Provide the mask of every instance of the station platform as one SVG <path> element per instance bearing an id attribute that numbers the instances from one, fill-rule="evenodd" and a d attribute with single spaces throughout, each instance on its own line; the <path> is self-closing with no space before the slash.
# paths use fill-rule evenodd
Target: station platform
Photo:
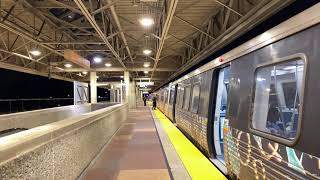
<path id="1" fill-rule="evenodd" d="M 158 110 L 153 110 L 149 107 L 138 106 L 137 108 L 129 111 L 128 118 L 121 126 L 112 138 L 108 144 L 106 144 L 99 154 L 82 174 L 79 179 L 87 180 L 96 179 L 117 179 L 124 180 L 135 179 L 144 180 L 150 179 L 155 180 L 178 179 L 184 180 L 193 179 L 209 180 L 213 179 L 218 180 L 222 180 L 227 179 L 175 126 Z"/>

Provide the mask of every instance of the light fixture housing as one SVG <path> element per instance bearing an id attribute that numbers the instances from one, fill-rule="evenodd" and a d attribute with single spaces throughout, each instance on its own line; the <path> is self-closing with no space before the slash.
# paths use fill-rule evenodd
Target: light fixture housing
<path id="1" fill-rule="evenodd" d="M 41 51 L 40 51 L 36 49 L 32 50 L 31 49 L 30 54 L 32 54 L 33 56 L 37 56 L 41 55 Z"/>
<path id="2" fill-rule="evenodd" d="M 113 65 L 110 63 L 106 63 L 105 66 L 107 67 L 111 67 Z"/>
<path id="3" fill-rule="evenodd" d="M 141 25 L 145 27 L 149 27 L 153 25 L 154 25 L 154 21 L 153 18 L 149 17 L 144 17 L 139 20 L 139 21 Z"/>
<path id="4" fill-rule="evenodd" d="M 144 55 L 150 55 L 152 52 L 152 50 L 148 49 L 144 49 L 143 52 Z"/>
<path id="5" fill-rule="evenodd" d="M 71 66 L 73 65 L 68 63 L 63 65 L 65 66 L 63 67 L 69 68 L 73 67 Z"/>
<path id="6" fill-rule="evenodd" d="M 101 63 L 102 62 L 102 58 L 100 57 L 94 57 L 93 59 L 95 63 Z"/>

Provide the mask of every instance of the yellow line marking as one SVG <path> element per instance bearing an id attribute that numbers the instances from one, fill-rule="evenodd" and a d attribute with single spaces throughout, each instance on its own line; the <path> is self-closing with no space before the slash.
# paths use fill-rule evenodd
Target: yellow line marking
<path id="1" fill-rule="evenodd" d="M 157 109 L 154 111 L 156 115 L 168 136 L 175 149 L 187 170 L 189 174 L 193 180 L 228 180 L 209 160 L 190 142 L 179 129 L 175 127 L 172 123 L 162 112 Z"/>

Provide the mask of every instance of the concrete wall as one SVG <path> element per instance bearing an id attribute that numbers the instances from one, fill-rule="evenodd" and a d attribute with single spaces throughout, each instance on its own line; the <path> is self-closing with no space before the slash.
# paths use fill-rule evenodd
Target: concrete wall
<path id="1" fill-rule="evenodd" d="M 59 107 L 55 108 L 51 108 L 39 110 L 30 111 L 17 113 L 2 115 L 0 115 L 0 131 L 13 128 L 26 128 L 28 129 L 54 122 L 74 116 L 76 116 L 89 112 L 91 112 L 91 105 L 89 104 L 85 104 L 83 105 L 76 105 Z"/>
<path id="2" fill-rule="evenodd" d="M 76 117 L 70 118 L 28 130 L 8 136 L 0 138 L 0 180 L 13 179 L 62 179 L 66 180 L 76 179 L 89 164 L 101 149 L 110 139 L 116 131 L 127 118 L 128 104 L 119 104 L 102 109 Z"/>

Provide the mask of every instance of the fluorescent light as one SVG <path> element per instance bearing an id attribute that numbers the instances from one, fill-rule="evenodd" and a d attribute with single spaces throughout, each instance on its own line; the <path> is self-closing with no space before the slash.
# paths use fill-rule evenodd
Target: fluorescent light
<path id="1" fill-rule="evenodd" d="M 98 77 L 100 76 L 96 76 L 96 79 L 100 78 Z"/>
<path id="2" fill-rule="evenodd" d="M 85 74 L 83 75 L 87 75 L 89 73 L 85 71 L 81 73 Z"/>
<path id="3" fill-rule="evenodd" d="M 187 75 L 184 76 L 186 80 L 187 79 L 190 77 Z"/>
<path id="4" fill-rule="evenodd" d="M 149 55 L 153 52 L 149 49 L 144 49 L 143 52 L 143 54 L 148 55 Z"/>
<path id="5" fill-rule="evenodd" d="M 144 63 L 144 65 L 143 66 L 147 68 L 148 67 L 150 67 L 150 64 L 148 63 Z"/>
<path id="6" fill-rule="evenodd" d="M 258 77 L 256 80 L 260 82 L 263 81 L 265 81 L 267 79 Z"/>
<path id="7" fill-rule="evenodd" d="M 72 66 L 72 64 L 71 64 L 67 63 L 69 64 L 65 64 L 63 65 L 67 68 L 71 68 Z"/>
<path id="8" fill-rule="evenodd" d="M 124 76 L 120 76 L 120 78 L 124 78 Z"/>
<path id="9" fill-rule="evenodd" d="M 38 50 L 31 50 L 30 53 L 35 56 L 37 56 L 41 55 L 41 52 Z"/>
<path id="10" fill-rule="evenodd" d="M 68 19 L 69 17 L 70 19 L 74 17 L 72 15 L 68 15 Z"/>
<path id="11" fill-rule="evenodd" d="M 102 58 L 100 57 L 94 57 L 94 59 L 93 59 L 95 63 L 101 63 L 102 62 Z"/>
<path id="12" fill-rule="evenodd" d="M 150 17 L 143 17 L 145 18 L 141 18 L 139 21 L 142 26 L 149 27 L 153 25 L 154 24 L 154 20 Z"/>
<path id="13" fill-rule="evenodd" d="M 148 71 L 144 71 L 145 74 L 148 74 Z"/>
<path id="14" fill-rule="evenodd" d="M 198 68 L 195 72 L 196 74 L 200 74 L 200 70 Z"/>
<path id="15" fill-rule="evenodd" d="M 110 63 L 106 63 L 105 66 L 107 67 L 111 67 L 113 65 Z"/>

